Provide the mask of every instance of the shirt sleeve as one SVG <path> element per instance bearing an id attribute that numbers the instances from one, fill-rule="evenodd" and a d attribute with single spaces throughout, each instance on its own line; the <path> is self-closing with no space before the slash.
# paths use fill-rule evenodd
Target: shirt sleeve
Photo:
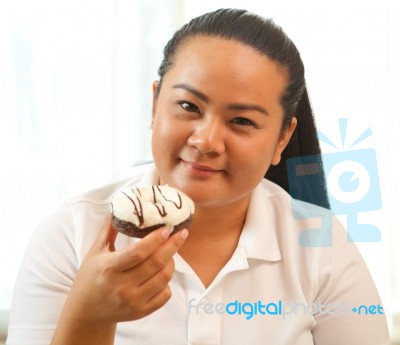
<path id="1" fill-rule="evenodd" d="M 66 206 L 49 217 L 42 223 L 34 234 L 25 253 L 16 282 L 11 309 L 7 345 L 30 345 L 49 344 L 56 327 L 60 314 L 77 272 L 78 262 L 74 247 L 75 233 L 74 219 L 68 206 Z"/>
<path id="2" fill-rule="evenodd" d="M 385 345 L 390 344 L 386 318 L 384 312 L 383 306 L 372 278 L 364 261 L 354 243 L 347 241 L 347 233 L 335 218 L 333 229 L 333 242 L 330 248 L 320 248 L 321 254 L 321 264 L 319 284 L 319 290 L 315 303 L 323 308 L 315 316 L 317 324 L 313 330 L 314 344 L 319 345 L 353 345 L 357 344 L 370 345 Z"/>

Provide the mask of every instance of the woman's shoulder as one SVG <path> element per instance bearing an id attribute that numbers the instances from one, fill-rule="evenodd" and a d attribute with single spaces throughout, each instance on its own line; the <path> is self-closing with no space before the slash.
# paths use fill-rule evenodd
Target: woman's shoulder
<path id="1" fill-rule="evenodd" d="M 265 198 L 271 202 L 275 204 L 280 204 L 283 206 L 291 206 L 289 207 L 285 207 L 286 210 L 291 210 L 292 214 L 295 219 L 299 219 L 310 218 L 321 216 L 335 216 L 331 210 L 312 203 L 297 199 L 293 198 L 286 190 L 277 184 L 264 178 L 261 182 L 258 188 L 262 190 Z"/>
<path id="2" fill-rule="evenodd" d="M 295 199 L 286 191 L 278 185 L 268 180 L 264 179 L 258 188 L 259 192 L 262 196 L 262 202 L 266 203 L 263 208 L 270 208 L 274 210 L 275 221 L 281 241 L 286 244 L 290 243 L 295 245 L 299 253 L 306 253 L 307 249 L 315 254 L 320 251 L 321 248 L 325 248 L 324 252 L 329 252 L 328 248 L 337 247 L 348 247 L 349 244 L 347 231 L 341 222 L 332 210 L 301 200 Z"/>
<path id="3" fill-rule="evenodd" d="M 154 184 L 155 177 L 156 174 L 154 165 L 150 162 L 134 165 L 123 174 L 121 178 L 109 183 L 86 191 L 69 199 L 67 202 L 69 205 L 76 206 L 82 204 L 88 204 L 95 207 L 97 206 L 102 207 L 109 205 L 114 194 L 119 191 L 130 187 L 148 185 Z"/>
<path id="4" fill-rule="evenodd" d="M 47 246 L 58 246 L 65 252 L 67 247 L 71 249 L 70 255 L 76 256 L 79 262 L 82 260 L 102 225 L 106 216 L 110 211 L 110 203 L 112 196 L 118 191 L 133 186 L 142 185 L 150 183 L 154 177 L 155 171 L 153 164 L 147 164 L 133 167 L 130 171 L 129 177 L 124 177 L 111 183 L 84 192 L 67 200 L 61 205 L 47 215 L 42 221 L 36 229 L 30 242 L 34 246 L 46 247 Z M 117 242 L 121 242 L 121 246 L 125 244 L 121 235 Z"/>

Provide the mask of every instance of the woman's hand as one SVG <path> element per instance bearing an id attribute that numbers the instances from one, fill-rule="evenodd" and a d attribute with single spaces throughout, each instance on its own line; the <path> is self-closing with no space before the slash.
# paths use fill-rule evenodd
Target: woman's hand
<path id="1" fill-rule="evenodd" d="M 99 234 L 84 260 L 77 275 L 64 307 L 52 344 L 83 343 L 87 345 L 92 343 L 113 344 L 115 332 L 116 323 L 122 321 L 135 320 L 150 314 L 165 304 L 171 296 L 171 292 L 168 283 L 172 277 L 174 269 L 174 263 L 172 258 L 184 242 L 187 236 L 187 230 L 183 230 L 169 237 L 169 229 L 161 228 L 151 233 L 137 243 L 129 245 L 123 249 L 116 251 L 114 245 L 117 234 L 112 228 L 110 216 L 108 216 Z"/>

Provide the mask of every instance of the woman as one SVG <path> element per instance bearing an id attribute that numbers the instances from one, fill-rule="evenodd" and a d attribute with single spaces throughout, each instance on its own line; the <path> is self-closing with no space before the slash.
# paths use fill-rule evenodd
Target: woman
<path id="1" fill-rule="evenodd" d="M 8 344 L 230 344 L 389 344 L 385 318 L 379 297 L 366 267 L 354 245 L 347 242 L 345 232 L 328 210 L 292 199 L 287 193 L 286 157 L 319 154 L 315 128 L 305 86 L 303 65 L 296 48 L 280 28 L 269 21 L 244 11 L 226 9 L 206 14 L 193 20 L 177 32 L 164 50 L 164 59 L 159 70 L 160 80 L 153 84 L 153 149 L 154 165 L 138 168 L 133 177 L 96 190 L 75 199 L 43 223 L 33 239 L 25 257 L 17 283 L 10 325 Z M 115 192 L 127 186 L 139 186 L 151 184 L 167 184 L 181 189 L 195 201 L 196 209 L 189 235 L 186 230 L 170 236 L 165 228 L 158 229 L 139 242 L 117 235 L 110 225 L 109 202 Z M 300 246 L 298 237 L 307 230 L 321 227 L 321 221 L 331 225 L 321 236 L 329 239 L 330 246 Z M 313 186 L 316 204 L 328 206 L 322 177 L 319 186 Z M 263 178 L 268 170 L 266 177 L 284 187 Z"/>

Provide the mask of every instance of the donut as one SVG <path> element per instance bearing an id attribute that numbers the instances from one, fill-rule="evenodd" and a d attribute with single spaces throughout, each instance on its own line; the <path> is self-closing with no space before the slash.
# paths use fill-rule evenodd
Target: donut
<path id="1" fill-rule="evenodd" d="M 187 195 L 175 188 L 165 185 L 152 185 L 154 186 L 134 187 L 119 191 L 114 195 L 111 201 L 112 225 L 115 230 L 129 236 L 142 238 L 152 231 L 162 226 L 166 226 L 170 229 L 170 233 L 179 231 L 190 226 L 191 221 L 194 210 L 194 203 Z"/>

